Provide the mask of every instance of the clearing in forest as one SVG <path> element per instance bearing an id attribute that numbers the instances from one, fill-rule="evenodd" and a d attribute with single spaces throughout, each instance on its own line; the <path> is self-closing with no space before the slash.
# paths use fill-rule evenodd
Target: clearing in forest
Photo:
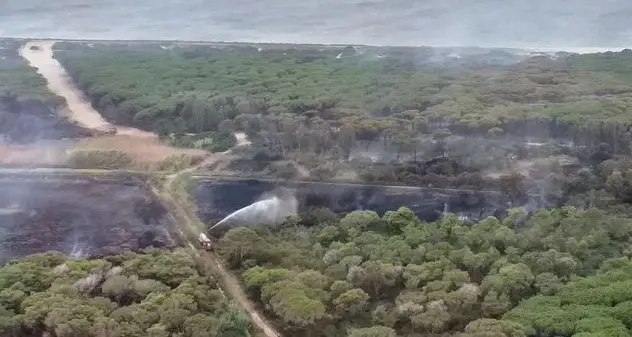
<path id="1" fill-rule="evenodd" d="M 146 161 L 160 161 L 173 154 L 182 153 L 197 155 L 207 154 L 205 151 L 188 149 L 186 150 L 176 149 L 160 143 L 157 136 L 152 133 L 133 128 L 116 126 L 109 123 L 93 108 L 71 81 L 66 71 L 53 56 L 53 46 L 56 41 L 33 41 L 24 45 L 19 53 L 47 80 L 49 89 L 56 94 L 66 99 L 68 117 L 86 128 L 100 130 L 116 127 L 119 134 L 83 139 L 74 144 L 73 148 L 86 149 L 114 149 L 122 151 L 130 155 L 135 159 L 142 159 Z M 237 278 L 228 271 L 214 254 L 210 253 L 205 255 L 207 265 L 212 266 L 220 282 L 233 299 L 250 314 L 254 324 L 268 337 L 278 337 L 279 335 L 270 324 L 266 322 L 246 295 Z M 167 198 L 182 214 L 185 226 L 199 222 L 192 218 L 185 209 L 168 195 L 155 191 L 160 195 Z M 169 176 L 164 188 L 167 191 L 173 190 L 170 185 L 178 175 L 195 170 L 215 157 L 211 156 L 198 165 Z M 244 133 L 239 133 L 235 135 L 237 139 L 237 146 L 251 144 Z M 220 155 L 228 155 L 230 150 Z"/>
<path id="2" fill-rule="evenodd" d="M 194 156 L 207 156 L 207 151 L 192 149 L 179 149 L 171 147 L 160 142 L 156 134 L 135 128 L 115 125 L 108 122 L 91 105 L 80 90 L 74 85 L 64 67 L 54 58 L 53 47 L 56 41 L 49 40 L 45 41 L 30 41 L 21 48 L 20 55 L 26 59 L 30 65 L 38 69 L 38 73 L 46 79 L 48 87 L 53 93 L 64 98 L 67 105 L 63 111 L 66 117 L 84 127 L 95 130 L 104 131 L 116 127 L 117 134 L 84 139 L 72 144 L 72 149 L 87 150 L 119 150 L 131 156 L 138 163 L 153 163 L 162 161 L 172 155 L 177 154 L 186 154 Z M 63 157 L 56 160 L 64 162 Z M 48 159 L 45 163 L 51 163 Z"/>

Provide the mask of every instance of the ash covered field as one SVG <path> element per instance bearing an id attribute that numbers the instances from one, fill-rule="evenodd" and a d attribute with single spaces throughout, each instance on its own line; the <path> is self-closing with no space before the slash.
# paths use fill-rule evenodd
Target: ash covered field
<path id="1" fill-rule="evenodd" d="M 257 201 L 268 199 L 284 188 L 291 192 L 297 203 L 297 212 L 304 213 L 317 208 L 325 208 L 337 213 L 343 213 L 359 210 L 372 210 L 380 214 L 404 206 L 409 208 L 423 221 L 436 221 L 446 212 L 455 213 L 463 219 L 477 220 L 490 216 L 503 216 L 508 207 L 518 207 L 527 201 L 522 200 L 512 205 L 509 199 L 499 193 L 483 191 L 464 191 L 444 189 L 430 189 L 347 184 L 307 182 L 283 183 L 255 180 L 211 180 L 199 179 L 199 184 L 193 193 L 198 209 L 198 214 L 205 222 L 214 224 L 228 215 Z M 225 230 L 233 226 L 224 225 L 221 229 Z M 238 221 L 236 225 L 249 225 Z"/>
<path id="2" fill-rule="evenodd" d="M 170 248 L 179 245 L 177 236 L 174 232 L 174 224 L 168 220 L 167 211 L 159 202 L 153 199 L 143 180 L 135 177 L 107 176 L 98 177 L 86 176 L 24 176 L 8 175 L 0 177 L 0 263 L 25 255 L 54 250 L 78 257 L 111 254 L 129 250 L 139 250 L 150 246 L 162 248 Z"/>

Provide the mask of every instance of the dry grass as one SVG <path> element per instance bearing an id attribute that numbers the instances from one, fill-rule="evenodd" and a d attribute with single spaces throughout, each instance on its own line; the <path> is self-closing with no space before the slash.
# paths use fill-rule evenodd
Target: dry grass
<path id="1" fill-rule="evenodd" d="M 0 165 L 11 166 L 32 166 L 49 167 L 73 165 L 73 159 L 77 158 L 76 152 L 84 154 L 89 152 L 104 153 L 111 151 L 116 151 L 124 154 L 131 159 L 130 168 L 148 170 L 164 170 L 177 171 L 198 163 L 210 155 L 204 150 L 173 148 L 161 143 L 156 139 L 122 135 L 80 139 L 75 141 L 53 142 L 46 144 L 17 145 L 9 144 L 0 144 Z"/>
<path id="2" fill-rule="evenodd" d="M 206 151 L 194 149 L 181 149 L 168 146 L 155 139 L 123 135 L 113 135 L 94 138 L 87 138 L 78 140 L 73 146 L 73 150 L 118 150 L 128 155 L 133 161 L 133 166 L 137 168 L 150 169 L 160 167 L 164 162 L 170 158 L 174 158 L 180 155 L 185 155 L 192 158 L 205 158 L 208 154 Z"/>
<path id="3" fill-rule="evenodd" d="M 202 162 L 204 158 L 200 156 L 193 156 L 185 154 L 174 154 L 162 161 L 156 166 L 156 170 L 160 171 L 171 172 L 178 172 L 194 167 Z"/>
<path id="4" fill-rule="evenodd" d="M 74 151 L 70 156 L 68 160 L 68 164 L 71 168 L 84 169 L 103 169 L 110 170 L 131 168 L 133 160 L 129 155 L 117 150 L 84 150 L 82 151 Z"/>

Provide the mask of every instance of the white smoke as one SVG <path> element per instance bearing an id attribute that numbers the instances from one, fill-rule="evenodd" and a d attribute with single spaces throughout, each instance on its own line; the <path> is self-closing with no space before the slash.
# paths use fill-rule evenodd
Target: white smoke
<path id="1" fill-rule="evenodd" d="M 79 259 L 84 257 L 84 251 L 79 242 L 75 241 L 75 243 L 74 243 L 71 251 L 69 254 L 70 257 L 74 259 Z"/>

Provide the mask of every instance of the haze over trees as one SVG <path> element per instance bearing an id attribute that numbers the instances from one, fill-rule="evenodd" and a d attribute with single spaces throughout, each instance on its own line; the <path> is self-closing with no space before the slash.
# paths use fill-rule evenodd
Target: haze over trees
<path id="1" fill-rule="evenodd" d="M 262 129 L 252 121 L 268 117 L 287 118 L 309 129 L 321 122 L 330 127 L 350 127 L 358 140 L 372 140 L 391 130 L 409 129 L 412 133 L 431 133 L 445 127 L 467 133 L 503 132 L 519 135 L 580 138 L 587 131 L 594 132 L 631 122 L 632 114 L 624 108 L 632 90 L 627 80 L 631 76 L 626 63 L 632 56 L 632 52 L 563 56 L 558 59 L 535 57 L 504 66 L 473 61 L 444 65 L 429 63 L 432 51 L 421 49 L 385 49 L 383 54 L 363 53 L 353 48 L 297 49 L 238 47 L 173 46 L 161 48 L 156 45 L 83 45 L 60 43 L 56 55 L 105 116 L 118 123 L 129 124 L 167 134 L 173 133 L 218 131 L 223 120 L 234 120 L 236 127 L 256 132 Z"/>
<path id="2" fill-rule="evenodd" d="M 550 153 L 552 149 L 525 145 L 551 143 L 554 152 L 575 155 L 606 145 L 612 154 L 629 154 L 632 137 L 628 131 L 632 115 L 627 106 L 632 92 L 628 62 L 632 57 L 632 52 L 579 55 L 558 54 L 551 56 L 519 57 L 500 51 L 458 59 L 449 57 L 429 48 L 368 48 L 264 46 L 259 49 L 245 46 L 179 46 L 57 43 L 55 54 L 96 108 L 112 121 L 158 132 L 174 144 L 222 151 L 235 144 L 231 131 L 245 131 L 254 145 L 228 168 L 234 172 L 259 172 L 284 178 L 340 179 L 440 187 L 490 185 L 483 171 L 490 168 L 505 170 L 511 165 L 507 158 L 523 159 Z M 438 158 L 456 161 L 448 171 L 424 162 Z M 396 164 L 382 165 L 372 163 L 373 157 Z"/>
<path id="3" fill-rule="evenodd" d="M 260 50 L 248 47 L 86 45 L 59 43 L 55 54 L 95 105 L 110 121 L 155 131 L 173 144 L 222 151 L 235 145 L 234 131 L 244 131 L 254 144 L 239 153 L 228 170 L 324 180 L 348 176 L 371 183 L 501 190 L 515 206 L 535 196 L 566 206 L 526 214 L 525 208 L 511 209 L 505 217 L 465 221 L 452 214 L 430 224 L 421 221 L 406 207 L 384 213 L 359 211 L 338 215 L 319 208 L 289 219 L 279 228 L 233 228 L 220 238 L 216 251 L 240 277 L 249 294 L 288 336 L 396 337 L 401 336 L 516 337 L 630 337 L 630 310 L 632 214 L 630 104 L 632 92 L 631 52 L 512 59 L 502 53 L 462 59 L 446 57 L 437 63 L 431 50 L 421 49 L 292 48 Z M 58 337 L 92 336 L 190 337 L 251 335 L 249 320 L 227 303 L 210 277 L 198 270 L 192 258 L 181 251 L 156 251 L 130 253 L 90 260 L 71 260 L 55 252 L 26 257 L 0 268 L 0 332 L 19 337 L 47 334 Z M 33 79 L 18 80 L 9 71 L 4 85 L 18 96 Z M 378 160 L 366 159 L 381 150 Z"/>

